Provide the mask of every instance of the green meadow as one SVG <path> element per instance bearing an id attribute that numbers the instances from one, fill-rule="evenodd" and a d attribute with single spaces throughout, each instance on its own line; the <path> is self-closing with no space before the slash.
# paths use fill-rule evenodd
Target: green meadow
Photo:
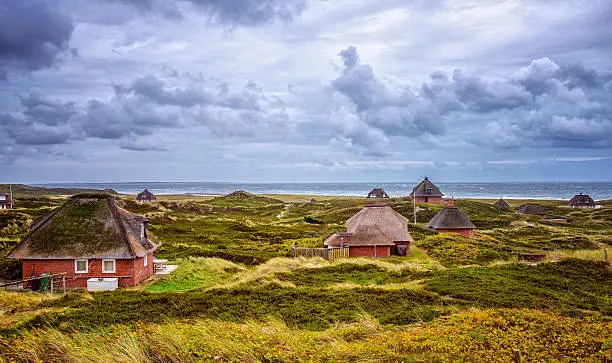
<path id="1" fill-rule="evenodd" d="M 319 247 L 330 234 L 346 229 L 345 221 L 364 206 L 361 198 L 332 198 L 278 195 L 259 196 L 238 192 L 221 197 L 162 196 L 157 203 L 139 204 L 130 196 L 120 196 L 124 208 L 151 218 L 150 230 L 162 245 L 155 255 L 179 266 L 171 275 L 156 277 L 136 287 L 112 292 L 96 293 L 72 292 L 60 295 L 0 291 L 0 362 L 23 361 L 131 361 L 146 362 L 211 361 L 322 361 L 510 361 L 513 349 L 518 349 L 526 361 L 601 361 L 612 360 L 612 268 L 604 259 L 604 249 L 612 254 L 612 203 L 604 202 L 604 209 L 576 210 L 567 208 L 563 202 L 544 200 L 552 215 L 573 219 L 569 224 L 553 223 L 514 213 L 524 201 L 509 200 L 512 210 L 497 210 L 489 200 L 457 200 L 455 205 L 468 214 L 479 229 L 473 238 L 432 232 L 424 226 L 443 206 L 418 204 L 417 225 L 409 224 L 409 231 L 415 240 L 409 256 L 381 259 L 361 258 L 334 260 L 290 258 L 291 246 Z M 0 258 L 4 256 L 28 232 L 29 223 L 60 204 L 70 191 L 40 192 L 17 193 L 16 209 L 0 214 Z M 0 281 L 20 276 L 19 266 L 14 261 L 0 259 Z M 391 205 L 412 222 L 414 209 L 410 200 L 400 198 L 391 200 Z M 538 264 L 519 263 L 517 253 L 547 252 L 547 260 Z"/>

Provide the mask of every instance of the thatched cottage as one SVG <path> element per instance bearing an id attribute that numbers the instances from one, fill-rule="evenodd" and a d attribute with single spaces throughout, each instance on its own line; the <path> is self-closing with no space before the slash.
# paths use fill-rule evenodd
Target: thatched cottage
<path id="1" fill-rule="evenodd" d="M 416 187 L 414 187 L 410 195 L 411 197 L 415 198 L 415 202 L 434 203 L 442 203 L 443 194 L 436 185 L 431 182 L 426 176 Z"/>
<path id="2" fill-rule="evenodd" d="M 541 205 L 537 204 L 526 203 L 526 204 L 521 205 L 518 212 L 520 214 L 526 214 L 535 215 L 540 217 L 545 218 L 548 213 L 546 207 Z"/>
<path id="3" fill-rule="evenodd" d="M 500 209 L 509 209 L 510 207 L 510 206 L 503 198 L 499 198 L 494 204 L 494 206 L 498 207 Z"/>
<path id="4" fill-rule="evenodd" d="M 44 273 L 66 273 L 66 282 L 68 287 L 85 287 L 89 278 L 118 278 L 118 286 L 133 286 L 153 274 L 153 252 L 160 246 L 151 240 L 147 228 L 148 219 L 125 210 L 119 207 L 116 199 L 107 194 L 82 194 L 74 196 L 57 208 L 32 223 L 31 231 L 13 250 L 7 257 L 21 260 L 24 279 Z"/>
<path id="5" fill-rule="evenodd" d="M 409 253 L 410 244 L 413 240 L 408 231 L 408 219 L 395 211 L 387 204 L 388 197 L 383 190 L 381 194 L 374 189 L 368 196 L 365 207 L 347 221 L 348 227 L 346 233 L 337 233 L 329 237 L 324 243 L 325 247 L 332 248 L 344 247 L 349 249 L 349 257 L 388 257 L 392 255 L 405 255 Z"/>
<path id="6" fill-rule="evenodd" d="M 450 201 L 447 206 L 443 208 L 440 212 L 433 217 L 428 224 L 427 227 L 441 233 L 458 233 L 466 236 L 470 236 L 473 234 L 473 230 L 477 228 L 471 221 L 469 217 L 455 206 L 453 201 Z"/>
<path id="7" fill-rule="evenodd" d="M 11 196 L 8 194 L 0 194 L 0 211 L 12 209 L 12 207 L 13 205 Z"/>
<path id="8" fill-rule="evenodd" d="M 155 195 L 146 189 L 145 188 L 142 192 L 137 195 L 137 200 L 140 202 L 151 202 L 156 201 L 156 199 Z"/>
<path id="9" fill-rule="evenodd" d="M 595 206 L 595 201 L 588 195 L 584 195 L 581 193 L 579 194 L 574 196 L 569 202 L 569 207 L 574 208 L 594 208 Z"/>

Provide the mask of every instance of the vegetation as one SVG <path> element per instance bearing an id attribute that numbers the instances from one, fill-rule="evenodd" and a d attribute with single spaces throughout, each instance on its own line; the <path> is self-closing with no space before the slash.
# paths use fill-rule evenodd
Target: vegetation
<path id="1" fill-rule="evenodd" d="M 612 359 L 611 265 L 603 260 L 603 250 L 612 244 L 612 209 L 570 210 L 559 202 L 544 201 L 552 214 L 573 219 L 573 224 L 557 224 L 513 213 L 523 201 L 508 201 L 513 209 L 503 211 L 482 200 L 457 200 L 456 205 L 468 214 L 479 229 L 474 237 L 435 233 L 424 226 L 443 206 L 418 204 L 417 225 L 408 226 L 414 240 L 410 256 L 381 259 L 357 258 L 332 261 L 288 257 L 292 245 L 319 247 L 330 234 L 345 230 L 345 221 L 362 208 L 362 198 L 316 198 L 292 196 L 257 196 L 242 191 L 222 197 L 161 196 L 156 203 L 138 203 L 133 197 L 119 196 L 123 208 L 149 217 L 151 231 L 162 245 L 155 255 L 180 266 L 173 274 L 155 278 L 135 288 L 103 293 L 70 293 L 64 296 L 0 291 L 0 361 L 182 361 L 209 360 L 216 356 L 229 361 L 341 360 L 426 361 L 508 361 L 512 350 L 519 348 L 526 360 L 606 361 Z M 0 214 L 0 280 L 20 276 L 16 261 L 2 259 L 29 230 L 30 223 L 64 202 L 65 196 L 33 193 L 17 195 L 16 209 Z M 534 265 L 516 263 L 516 253 L 547 251 L 547 262 Z M 414 208 L 409 200 L 394 199 L 391 206 L 412 221 Z"/>

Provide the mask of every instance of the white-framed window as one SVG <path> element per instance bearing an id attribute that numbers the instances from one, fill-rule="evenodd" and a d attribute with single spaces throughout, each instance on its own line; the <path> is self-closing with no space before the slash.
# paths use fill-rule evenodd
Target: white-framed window
<path id="1" fill-rule="evenodd" d="M 147 267 L 148 265 L 148 256 L 149 255 L 145 254 L 144 259 L 144 267 Z"/>
<path id="2" fill-rule="evenodd" d="M 86 259 L 79 259 L 75 260 L 75 273 L 88 273 L 88 260 Z"/>
<path id="3" fill-rule="evenodd" d="M 102 262 L 102 273 L 115 273 L 116 271 L 116 260 L 114 259 L 103 259 Z"/>
<path id="4" fill-rule="evenodd" d="M 145 238 L 145 224 L 143 223 L 141 223 L 141 227 L 140 236 L 141 240 L 144 240 Z"/>

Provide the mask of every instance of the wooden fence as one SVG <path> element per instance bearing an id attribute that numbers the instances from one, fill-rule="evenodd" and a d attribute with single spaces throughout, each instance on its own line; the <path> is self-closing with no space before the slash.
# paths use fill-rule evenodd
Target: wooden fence
<path id="1" fill-rule="evenodd" d="M 31 277 L 27 279 L 0 284 L 0 288 L 4 287 L 5 291 L 9 286 L 23 284 L 23 288 L 26 288 L 28 284 L 34 281 L 38 281 L 48 279 L 49 281 L 45 289 L 40 289 L 40 291 L 50 291 L 51 293 L 58 292 L 60 287 L 65 295 L 66 293 L 66 273 L 61 273 L 57 274 L 51 274 L 40 276 L 35 277 Z"/>
<path id="2" fill-rule="evenodd" d="M 349 258 L 349 248 L 314 248 L 298 247 L 292 246 L 292 253 L 293 257 L 321 257 L 328 260 L 336 259 L 341 258 Z"/>

